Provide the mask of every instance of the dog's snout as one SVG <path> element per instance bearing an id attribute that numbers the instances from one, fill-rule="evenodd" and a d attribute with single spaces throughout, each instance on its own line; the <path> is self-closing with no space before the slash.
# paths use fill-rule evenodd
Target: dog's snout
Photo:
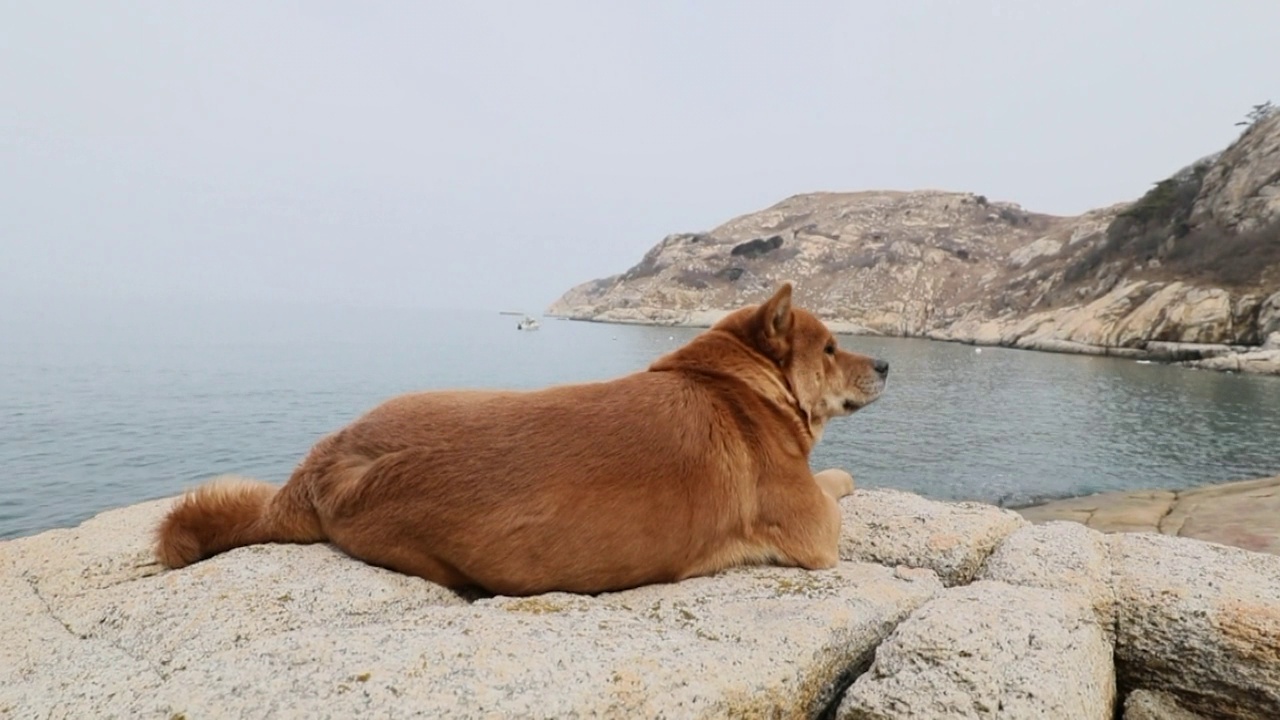
<path id="1" fill-rule="evenodd" d="M 882 378 L 887 377 L 889 370 L 889 362 L 883 359 L 875 359 L 873 363 L 873 367 L 877 374 L 881 376 Z"/>

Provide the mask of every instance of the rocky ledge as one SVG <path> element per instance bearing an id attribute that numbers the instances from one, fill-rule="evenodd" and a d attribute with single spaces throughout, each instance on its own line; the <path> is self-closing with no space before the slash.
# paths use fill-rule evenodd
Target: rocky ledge
<path id="1" fill-rule="evenodd" d="M 1104 534 L 1074 522 L 1031 523 L 1014 512 L 976 503 L 943 503 L 892 490 L 860 490 L 843 501 L 845 526 L 839 567 L 822 572 L 771 568 L 738 569 L 717 576 L 596 596 L 552 594 L 529 598 L 464 597 L 417 579 L 366 566 L 324 546 L 249 546 L 179 571 L 161 572 L 148 552 L 148 532 L 172 500 L 160 500 L 104 513 L 78 526 L 0 543 L 0 634 L 0 716 L 11 717 L 586 717 L 1081 718 L 1280 718 L 1280 557 L 1163 534 Z"/>
<path id="2" fill-rule="evenodd" d="M 1146 532 L 1193 538 L 1256 551 L 1280 555 L 1280 476 L 1212 485 L 1180 491 L 1160 489 L 1101 493 L 1053 501 L 1018 509 L 1019 514 L 1034 522 L 1061 520 L 1075 521 L 1102 532 Z"/>

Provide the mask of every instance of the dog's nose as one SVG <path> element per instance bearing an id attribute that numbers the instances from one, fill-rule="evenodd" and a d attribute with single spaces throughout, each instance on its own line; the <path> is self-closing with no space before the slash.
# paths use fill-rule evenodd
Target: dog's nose
<path id="1" fill-rule="evenodd" d="M 874 369 L 882 378 L 887 377 L 889 370 L 889 362 L 883 359 L 876 359 L 873 364 Z"/>

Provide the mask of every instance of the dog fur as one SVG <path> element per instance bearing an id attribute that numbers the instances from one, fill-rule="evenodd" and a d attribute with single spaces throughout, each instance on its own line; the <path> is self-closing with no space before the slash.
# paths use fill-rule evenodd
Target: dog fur
<path id="1" fill-rule="evenodd" d="M 784 283 L 766 303 L 739 309 L 643 371 L 606 382 L 557 386 L 534 391 L 438 391 L 407 394 L 390 399 L 316 444 L 282 487 L 226 476 L 187 493 L 175 505 L 156 531 L 156 555 L 163 565 L 177 569 L 239 546 L 261 543 L 330 543 L 357 559 L 447 586 L 510 596 L 555 591 L 597 593 L 712 574 L 732 566 L 767 563 L 821 570 L 836 565 L 841 516 L 837 499 L 853 491 L 853 478 L 841 469 L 812 474 L 807 460 L 828 419 L 854 412 L 877 399 L 885 385 L 888 363 L 841 349 L 821 320 L 792 304 L 792 285 Z"/>

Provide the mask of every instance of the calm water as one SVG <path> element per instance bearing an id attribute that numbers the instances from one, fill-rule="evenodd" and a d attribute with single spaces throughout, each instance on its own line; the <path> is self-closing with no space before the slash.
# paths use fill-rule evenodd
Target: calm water
<path id="1" fill-rule="evenodd" d="M 391 394 L 416 389 L 456 386 L 530 388 L 552 383 L 606 378 L 637 369 L 698 331 L 546 320 L 540 332 L 517 332 L 514 317 L 480 313 L 271 310 L 218 311 L 92 308 L 93 317 L 21 307 L 0 322 L 0 480 L 0 538 L 74 524 L 107 508 L 173 494 L 218 472 L 239 472 L 280 483 L 314 440 Z M 845 337 L 844 345 L 883 356 L 893 363 L 889 388 L 880 403 L 831 425 L 813 460 L 815 467 L 847 467 L 863 486 L 897 487 L 947 499 L 977 499 L 1005 504 L 1112 489 L 1186 486 L 1280 472 L 1280 379 L 1219 374 L 1112 359 L 1057 355 L 908 340 Z"/>

